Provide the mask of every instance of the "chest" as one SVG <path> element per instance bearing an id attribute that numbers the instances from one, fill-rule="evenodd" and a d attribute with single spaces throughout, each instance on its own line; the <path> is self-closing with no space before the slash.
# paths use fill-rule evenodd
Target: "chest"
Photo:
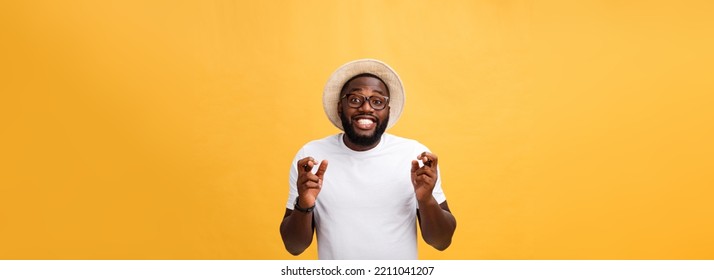
<path id="1" fill-rule="evenodd" d="M 389 205 L 412 207 L 414 199 L 414 192 L 410 176 L 411 160 L 408 156 L 382 155 L 365 158 L 359 158 L 344 156 L 333 156 L 324 177 L 323 187 L 317 200 L 322 204 L 328 204 L 332 207 L 356 209 L 363 208 L 383 207 Z"/>

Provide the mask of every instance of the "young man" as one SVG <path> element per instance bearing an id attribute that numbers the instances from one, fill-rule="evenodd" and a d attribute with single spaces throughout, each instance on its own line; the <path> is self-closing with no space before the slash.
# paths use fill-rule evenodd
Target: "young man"
<path id="1" fill-rule="evenodd" d="M 319 259 L 417 259 L 416 223 L 418 219 L 423 239 L 437 250 L 444 250 L 449 246 L 457 223 L 449 209 L 438 174 L 438 158 L 419 142 L 385 133 L 386 129 L 392 127 L 400 117 L 405 99 L 403 87 L 400 78 L 392 68 L 382 62 L 370 58 L 350 62 L 337 69 L 328 80 L 323 93 L 324 110 L 332 123 L 345 132 L 310 142 L 301 148 L 294 159 L 290 173 L 290 189 L 285 215 L 279 228 L 286 249 L 293 255 L 301 254 L 312 242 L 313 232 L 317 233 Z"/>

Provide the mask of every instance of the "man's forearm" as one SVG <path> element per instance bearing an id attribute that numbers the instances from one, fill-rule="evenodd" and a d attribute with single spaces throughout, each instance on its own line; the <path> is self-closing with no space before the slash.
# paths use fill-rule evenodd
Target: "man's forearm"
<path id="1" fill-rule="evenodd" d="M 288 252 L 294 255 L 299 255 L 312 243 L 314 229 L 312 223 L 313 213 L 305 213 L 298 211 L 287 210 L 286 215 L 281 223 L 280 228 L 281 237 Z"/>
<path id="2" fill-rule="evenodd" d="M 449 247 L 456 227 L 456 221 L 454 216 L 448 211 L 442 208 L 432 196 L 430 200 L 423 202 L 419 202 L 419 220 L 423 238 L 426 243 L 439 250 L 444 250 Z M 444 208 L 448 209 L 448 206 L 444 204 Z"/>

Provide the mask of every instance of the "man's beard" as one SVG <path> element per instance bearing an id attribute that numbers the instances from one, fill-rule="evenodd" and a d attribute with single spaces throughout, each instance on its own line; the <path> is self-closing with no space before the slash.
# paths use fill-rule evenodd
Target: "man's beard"
<path id="1" fill-rule="evenodd" d="M 340 112 L 340 117 L 345 134 L 350 141 L 351 142 L 359 146 L 371 146 L 377 143 L 380 139 L 383 134 L 386 130 L 389 120 L 389 116 L 383 120 L 379 120 L 379 123 L 375 130 L 373 134 L 369 136 L 359 135 L 354 129 L 348 118 L 344 114 L 344 112 Z"/>

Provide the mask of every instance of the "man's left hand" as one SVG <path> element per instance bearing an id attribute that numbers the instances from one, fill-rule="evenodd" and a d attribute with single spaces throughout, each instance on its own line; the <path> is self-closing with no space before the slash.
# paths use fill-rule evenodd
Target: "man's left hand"
<path id="1" fill-rule="evenodd" d="M 412 161 L 411 176 L 412 183 L 414 187 L 417 200 L 420 202 L 426 201 L 432 197 L 432 193 L 438 178 L 437 166 L 438 158 L 436 155 L 428 152 L 423 152 L 417 156 L 417 159 Z M 421 160 L 423 162 L 423 166 L 419 168 L 419 163 L 417 160 Z"/>

